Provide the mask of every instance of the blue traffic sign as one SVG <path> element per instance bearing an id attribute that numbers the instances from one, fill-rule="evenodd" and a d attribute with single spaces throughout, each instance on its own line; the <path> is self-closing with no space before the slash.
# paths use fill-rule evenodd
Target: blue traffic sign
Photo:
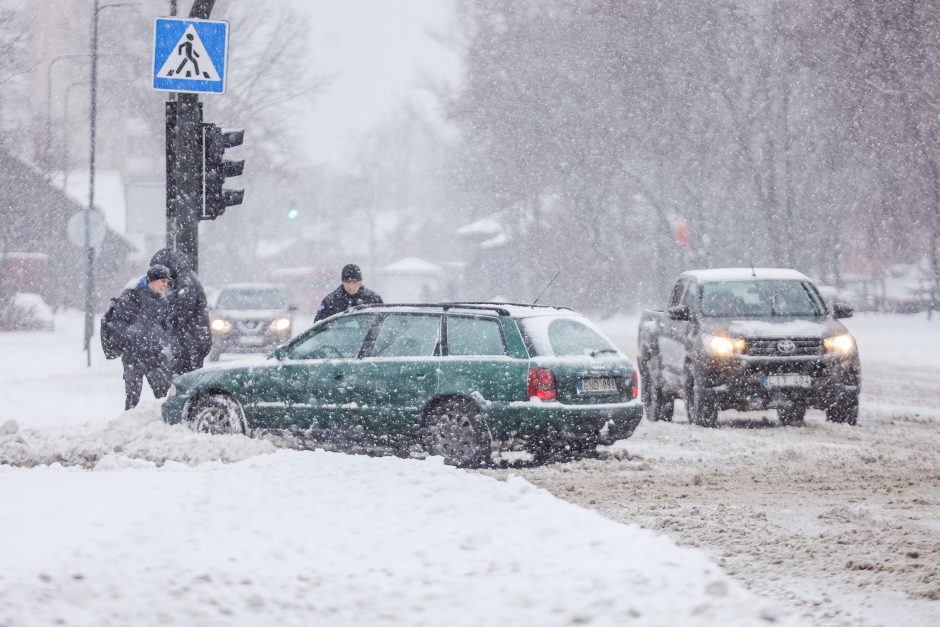
<path id="1" fill-rule="evenodd" d="M 221 93 L 225 91 L 228 39 L 228 23 L 223 21 L 168 18 L 156 18 L 155 23 L 153 57 L 153 89 L 169 91 L 200 93 Z"/>

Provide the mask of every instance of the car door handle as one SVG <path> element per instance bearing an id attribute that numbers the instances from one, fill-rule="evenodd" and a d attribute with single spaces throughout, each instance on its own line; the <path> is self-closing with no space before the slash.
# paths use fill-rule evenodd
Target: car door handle
<path id="1" fill-rule="evenodd" d="M 420 381 L 422 381 L 426 379 L 430 374 L 431 373 L 423 373 L 416 375 L 416 379 Z"/>
<path id="2" fill-rule="evenodd" d="M 339 381 L 343 380 L 345 375 L 342 373 L 338 373 L 334 375 L 334 380 Z"/>

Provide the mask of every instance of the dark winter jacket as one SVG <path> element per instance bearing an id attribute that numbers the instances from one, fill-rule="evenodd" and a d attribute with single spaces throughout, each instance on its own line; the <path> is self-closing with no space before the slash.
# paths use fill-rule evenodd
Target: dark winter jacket
<path id="1" fill-rule="evenodd" d="M 134 288 L 124 290 L 115 302 L 112 327 L 122 340 L 123 351 L 122 358 L 129 363 L 141 364 L 147 369 L 155 367 L 163 359 L 162 352 L 170 344 L 170 333 L 167 326 L 168 310 L 168 299 L 150 290 L 145 281 Z"/>
<path id="2" fill-rule="evenodd" d="M 353 295 L 348 294 L 341 284 L 339 287 L 327 295 L 323 300 L 315 317 L 315 321 L 323 319 L 344 311 L 352 307 L 363 304 L 379 304 L 383 303 L 382 298 L 375 292 L 368 289 L 363 286 Z"/>
<path id="3" fill-rule="evenodd" d="M 206 297 L 205 292 L 195 272 L 191 269 L 183 256 L 168 248 L 163 248 L 153 255 L 151 265 L 162 264 L 170 270 L 172 282 L 167 292 L 169 308 L 168 325 L 172 335 L 172 345 L 174 356 L 185 353 L 193 357 L 199 362 L 207 355 L 211 347 L 211 337 Z"/>

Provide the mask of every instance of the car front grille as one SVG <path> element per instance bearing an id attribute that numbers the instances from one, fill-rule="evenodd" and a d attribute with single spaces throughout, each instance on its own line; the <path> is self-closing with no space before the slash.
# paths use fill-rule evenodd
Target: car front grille
<path id="1" fill-rule="evenodd" d="M 241 332 L 247 334 L 256 334 L 263 330 L 264 326 L 268 321 L 253 319 L 251 320 L 237 320 L 235 323 L 236 328 Z"/>
<path id="2" fill-rule="evenodd" d="M 746 347 L 746 354 L 750 356 L 775 357 L 798 356 L 809 356 L 822 355 L 824 351 L 822 339 L 818 338 L 761 338 L 747 340 Z"/>

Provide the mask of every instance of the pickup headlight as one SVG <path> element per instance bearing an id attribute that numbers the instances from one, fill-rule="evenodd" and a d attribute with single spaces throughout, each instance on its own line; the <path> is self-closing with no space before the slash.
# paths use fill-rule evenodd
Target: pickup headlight
<path id="1" fill-rule="evenodd" d="M 855 339 L 849 334 L 842 334 L 826 338 L 822 341 L 827 352 L 845 355 L 850 354 L 855 348 Z"/>
<path id="2" fill-rule="evenodd" d="M 706 349 L 712 354 L 720 356 L 725 356 L 733 354 L 740 354 L 744 352 L 746 347 L 746 341 L 743 339 L 732 338 L 704 333 L 701 336 Z"/>
<path id="3" fill-rule="evenodd" d="M 271 331 L 278 332 L 283 332 L 289 330 L 291 326 L 291 320 L 285 317 L 274 319 L 270 326 Z"/>
<path id="4" fill-rule="evenodd" d="M 216 318 L 211 321 L 210 326 L 211 330 L 218 333 L 226 333 L 230 330 L 232 326 L 230 322 L 222 318 Z"/>

